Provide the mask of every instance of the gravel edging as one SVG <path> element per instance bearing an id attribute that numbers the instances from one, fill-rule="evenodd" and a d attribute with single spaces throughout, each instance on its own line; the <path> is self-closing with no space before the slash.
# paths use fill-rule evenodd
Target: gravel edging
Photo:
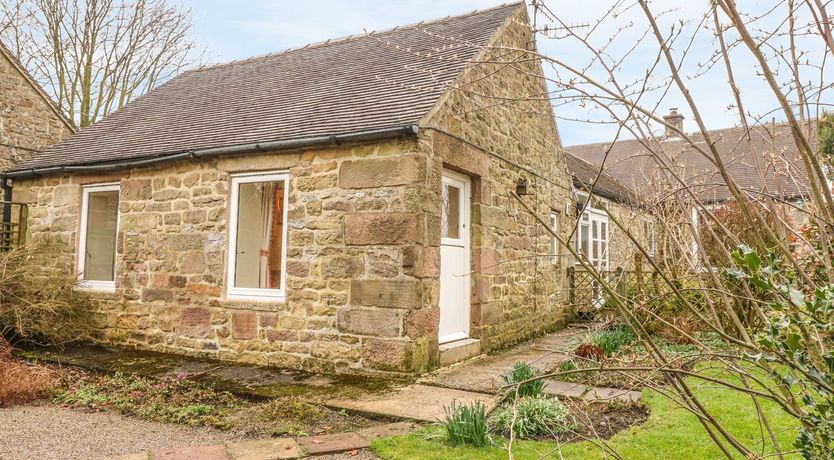
<path id="1" fill-rule="evenodd" d="M 127 454 L 169 446 L 193 446 L 219 444 L 243 438 L 240 434 L 202 427 L 191 427 L 147 421 L 110 412 L 93 412 L 45 404 L 0 409 L 0 459 L 8 460 L 33 458 L 63 460 L 97 458 Z"/>

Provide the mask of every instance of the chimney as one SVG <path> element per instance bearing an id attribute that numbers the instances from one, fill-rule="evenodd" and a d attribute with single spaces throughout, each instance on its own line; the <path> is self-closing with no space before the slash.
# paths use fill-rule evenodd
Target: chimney
<path id="1" fill-rule="evenodd" d="M 664 120 L 667 124 L 672 126 L 681 131 L 683 131 L 683 123 L 684 117 L 682 114 L 678 113 L 678 109 L 673 107 L 668 114 L 663 117 Z M 669 138 L 678 136 L 679 135 L 668 126 L 665 126 L 665 137 Z"/>

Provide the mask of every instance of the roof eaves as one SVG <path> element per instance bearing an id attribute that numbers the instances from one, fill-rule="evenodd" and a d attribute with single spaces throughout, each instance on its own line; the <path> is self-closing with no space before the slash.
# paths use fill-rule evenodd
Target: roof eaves
<path id="1" fill-rule="evenodd" d="M 152 156 L 126 159 L 107 162 L 74 165 L 50 166 L 39 168 L 15 169 L 0 174 L 0 178 L 8 178 L 15 179 L 36 177 L 58 173 L 65 173 L 89 171 L 108 171 L 125 169 L 184 159 L 199 159 L 224 155 L 231 155 L 305 148 L 314 146 L 335 145 L 348 142 L 356 142 L 389 139 L 399 137 L 417 136 L 419 129 L 417 125 L 406 125 L 382 129 L 304 138 L 236 145 L 166 153 Z"/>

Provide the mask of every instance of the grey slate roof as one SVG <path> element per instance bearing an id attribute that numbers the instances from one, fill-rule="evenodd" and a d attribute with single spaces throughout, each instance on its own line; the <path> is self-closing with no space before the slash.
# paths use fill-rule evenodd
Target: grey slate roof
<path id="1" fill-rule="evenodd" d="M 631 190 L 605 171 L 600 171 L 600 168 L 566 151 L 566 161 L 568 169 L 572 176 L 574 184 L 581 189 L 588 191 L 592 190 L 596 194 L 623 202 L 632 202 L 636 200 Z"/>
<path id="2" fill-rule="evenodd" d="M 739 127 L 715 130 L 708 132 L 730 174 L 743 190 L 754 197 L 765 193 L 787 199 L 804 197 L 809 195 L 807 176 L 789 127 L 786 123 L 751 126 L 749 142 L 743 128 Z M 600 168 L 640 197 L 649 197 L 679 189 L 681 185 L 669 177 L 669 170 L 661 166 L 650 151 L 637 140 L 617 141 L 606 156 L 605 152 L 610 143 L 602 143 L 570 146 L 565 149 L 572 154 L 592 164 L 598 172 Z M 716 202 L 731 198 L 728 188 L 714 166 L 701 154 L 680 138 L 647 141 L 654 152 L 662 152 L 673 170 L 706 202 Z M 702 134 L 690 135 L 706 149 L 706 143 Z"/>
<path id="3" fill-rule="evenodd" d="M 433 107 L 449 85 L 502 24 L 522 6 L 516 3 L 460 16 L 316 44 L 275 54 L 188 71 L 163 84 L 100 121 L 15 168 L 15 170 L 99 163 L 160 156 L 202 149 L 254 143 L 302 139 L 414 125 Z"/>

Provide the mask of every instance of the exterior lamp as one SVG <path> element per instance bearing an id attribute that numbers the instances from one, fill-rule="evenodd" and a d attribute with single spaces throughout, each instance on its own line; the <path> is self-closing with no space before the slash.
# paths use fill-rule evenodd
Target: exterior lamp
<path id="1" fill-rule="evenodd" d="M 528 189 L 528 182 L 526 178 L 519 178 L 516 185 L 516 194 L 519 196 L 525 196 L 529 194 Z"/>

